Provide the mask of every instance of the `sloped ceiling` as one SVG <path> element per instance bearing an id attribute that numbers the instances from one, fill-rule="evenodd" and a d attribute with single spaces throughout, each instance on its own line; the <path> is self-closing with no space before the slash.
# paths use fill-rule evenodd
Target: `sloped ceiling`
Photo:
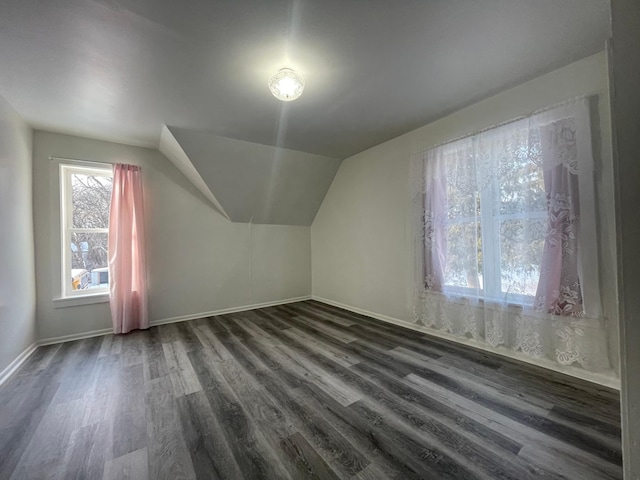
<path id="1" fill-rule="evenodd" d="M 309 225 L 323 198 L 339 161 L 500 91 L 604 49 L 610 34 L 609 0 L 55 0 L 1 0 L 0 11 L 0 93 L 34 128 L 119 142 L 160 148 L 204 194 L 216 209 L 233 221 Z M 301 99 L 288 103 L 279 102 L 268 92 L 267 79 L 284 66 L 296 69 L 305 79 L 306 87 Z M 172 126 L 163 135 L 163 124 Z"/>
<path id="2" fill-rule="evenodd" d="M 161 137 L 160 149 L 190 179 L 221 213 L 234 222 L 291 225 L 311 225 L 340 164 L 338 159 L 244 141 L 173 127 L 165 127 Z"/>
<path id="3" fill-rule="evenodd" d="M 204 196 L 218 212 L 228 219 L 229 217 L 211 191 L 209 187 L 204 181 L 199 173 L 191 162 L 182 148 L 168 128 L 165 126 L 162 131 L 160 139 L 159 149 L 191 182 Z"/>
<path id="4" fill-rule="evenodd" d="M 40 129 L 135 144 L 157 147 L 163 124 L 337 158 L 345 158 L 517 84 L 604 49 L 610 30 L 609 0 L 37 0 L 1 0 L 0 9 L 0 93 L 29 123 Z M 268 77 L 283 66 L 290 66 L 305 76 L 306 90 L 299 100 L 286 105 L 272 97 L 267 88 Z"/>

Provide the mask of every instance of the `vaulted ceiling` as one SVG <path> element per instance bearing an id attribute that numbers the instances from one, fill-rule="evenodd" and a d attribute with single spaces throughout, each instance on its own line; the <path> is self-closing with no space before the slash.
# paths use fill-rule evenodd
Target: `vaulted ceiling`
<path id="1" fill-rule="evenodd" d="M 0 5 L 0 93 L 34 128 L 161 149 L 224 215 L 233 221 L 310 225 L 342 159 L 411 130 L 497 92 L 604 49 L 609 33 L 609 0 L 39 0 L 1 0 Z M 284 66 L 296 69 L 307 81 L 303 97 L 291 103 L 279 102 L 266 87 L 269 76 Z"/>

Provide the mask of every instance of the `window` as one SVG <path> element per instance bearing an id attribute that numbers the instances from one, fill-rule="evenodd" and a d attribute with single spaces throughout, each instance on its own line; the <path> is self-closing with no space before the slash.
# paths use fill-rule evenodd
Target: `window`
<path id="1" fill-rule="evenodd" d="M 483 343 L 492 348 L 500 346 L 537 359 L 546 357 L 562 365 L 580 364 L 586 369 L 595 371 L 609 367 L 606 324 L 602 315 L 598 262 L 599 256 L 590 107 L 594 99 L 582 98 L 543 111 L 418 153 L 412 159 L 410 188 L 414 270 L 411 318 L 416 324 Z"/>
<path id="2" fill-rule="evenodd" d="M 70 297 L 91 294 L 106 293 L 109 288 L 108 254 L 109 213 L 113 179 L 111 166 L 100 167 L 60 164 L 60 171 L 62 254 L 62 297 Z"/>
<path id="3" fill-rule="evenodd" d="M 582 101 L 509 123 L 426 151 L 423 157 L 423 209 L 424 257 L 420 267 L 424 289 L 447 294 L 483 298 L 498 302 L 532 306 L 539 311 L 565 316 L 583 315 L 585 298 L 595 315 L 599 315 L 597 249 L 596 242 L 594 196 L 592 181 L 593 166 L 587 102 Z"/>
<path id="4" fill-rule="evenodd" d="M 540 139 L 526 128 L 513 126 L 508 133 L 508 142 L 489 133 L 451 144 L 444 156 L 445 167 L 446 217 L 445 222 L 446 266 L 444 270 L 444 286 L 448 291 L 464 293 L 474 292 L 492 299 L 516 298 L 527 303 L 532 303 L 537 289 L 548 215 L 542 165 Z"/>

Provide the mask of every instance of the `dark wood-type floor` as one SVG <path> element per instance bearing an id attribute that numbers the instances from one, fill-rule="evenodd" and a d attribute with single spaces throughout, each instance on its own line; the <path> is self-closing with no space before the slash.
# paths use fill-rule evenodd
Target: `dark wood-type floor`
<path id="1" fill-rule="evenodd" d="M 618 392 L 437 339 L 312 301 L 161 326 L 123 336 L 107 336 L 39 348 L 19 371 L 0 388 L 0 479 L 281 479 L 502 479 L 622 479 Z"/>

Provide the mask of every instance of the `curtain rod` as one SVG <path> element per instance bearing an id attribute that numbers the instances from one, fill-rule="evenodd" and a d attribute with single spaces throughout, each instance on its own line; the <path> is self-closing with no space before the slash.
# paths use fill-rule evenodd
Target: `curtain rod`
<path id="1" fill-rule="evenodd" d="M 545 112 L 587 99 L 598 96 L 595 94 L 588 94 L 573 97 L 564 101 L 549 105 L 526 114 L 489 126 L 437 144 L 418 150 L 414 155 L 420 155 L 432 149 L 456 142 L 500 127 L 526 119 Z"/>

